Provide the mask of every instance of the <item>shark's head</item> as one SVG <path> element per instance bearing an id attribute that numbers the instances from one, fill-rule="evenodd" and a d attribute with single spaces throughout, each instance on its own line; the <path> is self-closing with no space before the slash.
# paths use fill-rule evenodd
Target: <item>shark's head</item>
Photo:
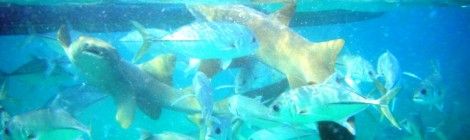
<path id="1" fill-rule="evenodd" d="M 84 75 L 89 82 L 94 82 L 94 80 L 99 80 L 95 82 L 103 82 L 103 80 L 112 80 L 110 79 L 103 79 L 103 77 L 111 77 L 108 75 L 113 75 L 112 71 L 113 72 L 117 72 L 116 68 L 119 63 L 121 59 L 117 52 L 115 48 L 114 48 L 109 44 L 102 40 L 90 37 L 81 36 L 76 40 L 69 45 L 64 47 L 70 60 Z M 101 79 L 97 79 L 96 77 L 101 77 Z"/>
<path id="2" fill-rule="evenodd" d="M 70 58 L 75 61 L 80 61 L 85 59 L 87 60 L 96 61 L 117 60 L 120 58 L 119 57 L 115 48 L 114 48 L 109 44 L 102 40 L 90 37 L 82 36 L 81 36 L 74 42 L 69 46 L 68 51 L 69 58 Z"/>

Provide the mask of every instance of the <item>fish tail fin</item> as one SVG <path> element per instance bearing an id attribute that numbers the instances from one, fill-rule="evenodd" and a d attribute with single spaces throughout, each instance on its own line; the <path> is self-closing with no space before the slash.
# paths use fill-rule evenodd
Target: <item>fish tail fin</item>
<path id="1" fill-rule="evenodd" d="M 149 35 L 146 30 L 144 26 L 138 22 L 136 21 L 130 20 L 131 24 L 135 27 L 142 37 L 143 42 L 140 48 L 133 58 L 132 61 L 132 63 L 135 63 L 143 57 L 143 56 L 148 50 L 151 44 L 151 42 L 149 38 Z"/>
<path id="2" fill-rule="evenodd" d="M 152 139 L 152 135 L 151 132 L 150 132 L 147 130 L 140 128 L 138 128 L 138 131 L 140 131 L 140 138 L 138 139 L 143 140 Z"/>
<path id="3" fill-rule="evenodd" d="M 378 105 L 380 109 L 380 111 L 389 121 L 393 126 L 399 129 L 401 129 L 399 125 L 394 117 L 391 112 L 390 109 L 389 105 L 390 103 L 394 98 L 400 90 L 400 88 L 394 88 L 386 93 L 385 95 L 378 99 Z"/>

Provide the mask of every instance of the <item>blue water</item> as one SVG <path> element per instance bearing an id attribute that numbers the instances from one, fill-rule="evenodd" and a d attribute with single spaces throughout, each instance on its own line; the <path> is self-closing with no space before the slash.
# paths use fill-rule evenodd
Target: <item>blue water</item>
<path id="1" fill-rule="evenodd" d="M 470 134 L 470 118 L 470 112 L 467 108 L 470 88 L 470 68 L 468 64 L 470 49 L 470 8 L 457 7 L 426 7 L 398 8 L 385 12 L 382 16 L 366 20 L 348 23 L 315 26 L 293 27 L 296 32 L 313 42 L 341 38 L 346 42 L 342 54 L 352 53 L 360 55 L 375 65 L 380 54 L 388 50 L 394 54 L 400 63 L 402 70 L 411 72 L 423 78 L 432 73 L 431 60 L 439 61 L 443 81 L 439 84 L 446 89 L 443 112 L 416 105 L 411 100 L 416 88 L 417 81 L 410 78 L 402 78 L 403 90 L 398 94 L 396 106 L 393 112 L 399 122 L 408 117 L 411 112 L 421 114 L 425 127 L 443 126 L 439 128 L 448 139 L 466 139 Z M 152 120 L 141 112 L 137 111 L 136 117 L 131 127 L 127 129 L 122 129 L 115 120 L 114 116 L 116 108 L 111 98 L 106 98 L 84 109 L 75 116 L 85 125 L 91 128 L 92 139 L 138 139 L 142 129 L 155 133 L 166 131 L 172 131 L 194 136 L 198 134 L 199 129 L 186 119 L 186 114 L 164 109 L 159 120 Z M 19 76 L 2 78 L 6 83 L 7 94 L 8 98 L 0 101 L 1 105 L 12 116 L 39 109 L 51 98 L 60 92 L 62 88 L 81 83 L 80 77 L 75 76 L 54 78 L 50 75 L 38 75 L 39 78 L 23 78 Z M 50 40 L 35 36 L 29 43 L 22 45 L 29 35 L 20 35 L 10 36 L 0 36 L 0 70 L 5 73 L 11 72 L 29 61 L 30 56 L 62 60 L 59 56 L 63 56 L 60 48 Z M 375 108 L 370 108 L 356 116 L 357 139 L 371 139 L 375 138 L 402 139 L 403 132 L 392 128 L 386 121 L 379 123 L 371 119 L 370 114 L 376 119 L 380 118 Z M 110 42 L 126 60 L 131 60 L 137 48 L 125 48 L 118 40 L 128 32 L 111 32 L 109 33 L 82 33 Z M 232 83 L 235 72 L 228 71 L 216 76 L 214 82 L 219 83 Z M 71 137 L 55 136 L 51 134 L 50 139 L 67 139 Z M 189 81 L 175 81 L 181 85 L 187 85 Z M 42 35 L 54 37 L 56 33 L 45 33 Z M 430 134 L 429 139 L 438 139 L 435 135 Z M 444 119 L 452 120 L 441 125 Z M 72 36 L 78 36 L 79 32 L 73 32 Z M 77 70 L 71 67 L 72 74 Z M 67 131 L 61 134 L 67 135 Z"/>

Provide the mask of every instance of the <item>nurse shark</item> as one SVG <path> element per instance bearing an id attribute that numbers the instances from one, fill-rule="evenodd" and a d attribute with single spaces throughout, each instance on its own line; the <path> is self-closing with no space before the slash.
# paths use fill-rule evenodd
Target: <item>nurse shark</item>
<path id="1" fill-rule="evenodd" d="M 137 107 L 152 119 L 156 119 L 160 117 L 161 107 L 165 106 L 171 109 L 186 112 L 200 112 L 200 107 L 195 98 L 185 98 L 181 100 L 176 104 L 171 104 L 177 99 L 193 92 L 189 89 L 175 89 L 169 86 L 171 83 L 171 78 L 175 60 L 173 55 L 161 55 L 141 65 L 135 65 L 128 62 L 121 58 L 113 47 L 104 41 L 96 38 L 81 36 L 73 42 L 71 42 L 66 28 L 63 25 L 58 32 L 58 38 L 61 43 L 69 59 L 79 70 L 88 84 L 93 86 L 112 97 L 117 107 L 116 119 L 123 128 L 128 128 L 131 124 Z"/>
<path id="2" fill-rule="evenodd" d="M 333 73 L 336 57 L 344 45 L 344 39 L 338 39 L 322 42 L 312 42 L 308 40 L 288 27 L 288 24 L 294 12 L 296 6 L 295 2 L 285 4 L 284 8 L 270 15 L 265 14 L 248 7 L 241 5 L 188 5 L 188 7 L 196 17 L 202 18 L 210 21 L 227 22 L 231 22 L 241 24 L 246 26 L 254 32 L 255 37 L 259 44 L 259 47 L 256 53 L 257 58 L 268 65 L 285 74 L 289 82 L 291 88 L 299 87 L 304 85 L 320 83 Z"/>

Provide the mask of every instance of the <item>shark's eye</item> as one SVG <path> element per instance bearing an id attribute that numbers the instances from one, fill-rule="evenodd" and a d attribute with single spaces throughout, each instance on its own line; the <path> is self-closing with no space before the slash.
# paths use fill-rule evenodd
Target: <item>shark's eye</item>
<path id="1" fill-rule="evenodd" d="M 220 134 L 221 132 L 221 130 L 218 126 L 215 130 L 216 135 L 217 134 Z"/>
<path id="2" fill-rule="evenodd" d="M 280 109 L 278 105 L 276 104 L 277 105 L 273 105 L 272 109 L 276 112 L 279 112 Z"/>
<path id="3" fill-rule="evenodd" d="M 423 95 L 426 95 L 427 94 L 427 90 L 425 89 L 421 89 L 420 93 Z"/>

